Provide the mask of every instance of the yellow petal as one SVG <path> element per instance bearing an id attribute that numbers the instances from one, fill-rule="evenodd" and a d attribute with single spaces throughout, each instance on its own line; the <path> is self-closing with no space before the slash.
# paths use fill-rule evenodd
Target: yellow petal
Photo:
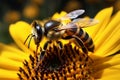
<path id="1" fill-rule="evenodd" d="M 52 17 L 52 19 L 58 19 L 56 18 L 60 17 L 59 13 L 55 13 Z"/>
<path id="2" fill-rule="evenodd" d="M 120 47 L 116 48 L 118 45 L 119 47 L 120 41 L 120 36 L 119 38 L 120 34 L 120 22 L 119 24 L 120 20 L 118 17 L 120 16 L 120 12 L 119 11 L 116 15 L 111 21 L 108 25 L 104 30 L 105 31 L 101 32 L 101 36 L 99 36 L 99 38 L 95 41 L 96 47 L 96 51 L 97 49 L 96 53 L 102 55 L 103 55 L 112 51 L 112 49 L 113 51 L 115 47 L 116 49 L 114 50 L 118 51 L 116 50 L 120 50 Z"/>
<path id="3" fill-rule="evenodd" d="M 52 19 L 56 19 L 61 18 L 61 17 L 66 15 L 67 13 L 64 11 L 63 11 L 59 14 L 60 13 L 55 13 L 52 17 Z"/>
<path id="4" fill-rule="evenodd" d="M 91 35 L 93 37 L 93 41 L 96 35 L 97 36 L 101 33 L 102 29 L 103 31 L 105 27 L 108 23 L 110 19 L 110 17 L 112 13 L 113 8 L 111 6 L 110 8 L 106 8 L 102 10 L 96 15 L 94 19 L 99 21 L 99 23 L 93 26 L 85 28 L 86 32 L 88 32 L 90 36 Z"/>
<path id="5" fill-rule="evenodd" d="M 60 17 L 65 16 L 67 13 L 64 11 L 63 10 L 60 14 Z"/>
<path id="6" fill-rule="evenodd" d="M 59 13 L 55 13 L 52 17 L 52 19 L 56 19 L 60 18 L 60 17 Z"/>
<path id="7" fill-rule="evenodd" d="M 7 51 L 8 51 L 20 54 L 24 54 L 23 53 L 19 48 L 12 46 L 1 43 L 0 44 L 0 48 L 1 46 L 0 51 L 6 50 Z"/>
<path id="8" fill-rule="evenodd" d="M 99 71 L 95 73 L 96 78 L 94 79 L 107 80 L 119 80 L 120 78 L 120 72 L 119 74 L 120 70 L 120 65 L 117 65 L 110 67 L 103 70 Z"/>
<path id="9" fill-rule="evenodd" d="M 25 54 L 26 53 L 22 54 L 16 53 L 8 51 L 5 51 L 5 50 L 1 52 L 1 57 L 5 57 L 10 59 L 13 60 L 22 62 L 26 59 L 27 61 L 29 59 L 29 55 Z"/>
<path id="10" fill-rule="evenodd" d="M 29 55 L 23 52 L 19 49 L 16 47 L 12 47 L 14 46 L 7 45 L 0 43 L 1 50 L 0 48 L 1 53 L 0 57 L 3 57 L 8 58 L 12 60 L 19 61 L 23 62 L 25 59 L 28 60 L 28 57 Z"/>
<path id="11" fill-rule="evenodd" d="M 30 50 L 31 48 L 32 51 L 36 49 L 36 44 L 35 46 L 33 39 L 31 42 L 32 47 L 31 45 L 29 50 L 28 47 L 27 46 L 29 45 L 26 45 L 25 47 L 24 42 L 27 37 L 31 32 L 31 27 L 28 23 L 21 21 L 20 21 L 15 24 L 11 24 L 9 30 L 11 35 L 14 40 L 18 45 L 21 49 L 28 53 L 32 53 Z M 29 40 L 28 41 L 29 43 Z"/>
<path id="12" fill-rule="evenodd" d="M 2 69 L 0 69 L 0 80 L 18 80 L 17 71 L 13 71 Z"/>
<path id="13" fill-rule="evenodd" d="M 23 66 L 22 62 L 15 61 L 7 58 L 1 57 L 0 58 L 0 68 L 12 70 L 18 70 L 20 66 L 21 68 Z"/>
<path id="14" fill-rule="evenodd" d="M 113 79 L 112 77 L 116 77 L 116 78 L 120 76 L 118 75 L 120 71 L 120 54 L 119 53 L 117 54 L 112 56 L 100 58 L 95 59 L 97 60 L 94 59 L 94 63 L 93 68 L 95 69 L 94 72 L 95 74 L 94 75 L 96 79 L 100 79 L 103 80 L 103 78 L 108 79 L 110 79 L 110 77 Z"/>
<path id="15" fill-rule="evenodd" d="M 95 32 L 94 32 L 94 39 L 96 41 L 96 39 L 98 39 L 101 36 L 101 33 L 104 31 L 104 29 L 106 28 L 110 21 L 111 20 L 111 15 L 112 15 L 113 7 L 107 8 L 101 11 L 101 14 L 99 14 L 100 12 L 96 15 L 95 19 L 101 20 L 99 21 L 100 22 L 99 27 L 97 27 L 97 30 L 95 30 Z M 103 16 L 104 18 L 102 18 Z M 102 11 L 104 11 L 102 12 Z M 101 21 L 102 20 L 102 21 Z"/>
<path id="16" fill-rule="evenodd" d="M 100 55 L 104 56 L 112 54 L 117 51 L 120 50 L 120 41 L 118 33 L 119 35 L 119 31 L 116 31 L 116 34 L 109 38 L 110 37 L 106 38 L 107 39 L 103 41 L 102 39 L 103 44 L 102 42 L 101 44 L 98 49 L 97 47 L 95 53 L 96 55 Z"/>
<path id="17" fill-rule="evenodd" d="M 100 70 L 103 70 L 109 68 L 113 66 L 120 65 L 120 54 L 117 54 L 117 55 L 106 57 L 101 58 L 97 58 L 96 61 L 94 58 L 95 64 L 94 62 L 94 67 L 95 67 Z M 96 64 L 97 64 L 97 65 L 96 66 Z"/>
<path id="18" fill-rule="evenodd" d="M 120 31 L 120 26 L 118 26 L 120 22 L 119 15 L 120 17 L 120 13 L 119 11 L 116 15 L 110 22 L 106 27 L 101 33 L 100 36 L 98 36 L 97 40 L 94 41 L 98 44 L 96 45 L 99 45 L 103 42 L 100 40 L 106 40 L 107 36 L 108 38 L 109 36 L 117 27 L 118 31 Z M 119 36 L 120 34 L 120 33 L 118 34 Z"/>
<path id="19" fill-rule="evenodd" d="M 103 71 L 99 71 L 95 73 L 95 77 L 96 75 L 95 79 L 102 80 L 119 80 L 120 78 L 120 72 L 119 74 L 120 70 L 120 67 L 119 69 L 120 65 L 115 65 L 117 66 L 114 66 L 111 68 L 104 69 Z"/>
<path id="20" fill-rule="evenodd" d="M 115 65 L 117 66 L 113 66 L 104 70 L 104 72 L 102 74 L 101 80 L 114 80 L 112 79 L 117 80 L 119 80 L 120 78 L 120 65 Z"/>

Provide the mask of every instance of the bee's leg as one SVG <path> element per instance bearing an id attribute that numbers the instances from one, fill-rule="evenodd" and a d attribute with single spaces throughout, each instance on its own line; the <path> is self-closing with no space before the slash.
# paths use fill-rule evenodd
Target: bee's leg
<path id="1" fill-rule="evenodd" d="M 45 52 L 47 48 L 48 44 L 52 43 L 50 42 L 52 41 L 48 41 L 44 44 L 43 49 L 45 50 L 42 50 L 40 56 L 40 60 L 42 60 L 45 54 Z"/>
<path id="2" fill-rule="evenodd" d="M 36 66 L 35 69 L 35 71 L 38 70 L 40 64 L 42 59 L 44 58 L 45 52 L 47 48 L 48 44 L 52 43 L 50 42 L 52 41 L 48 41 L 44 44 L 43 49 L 45 50 L 41 50 L 39 61 Z"/>
<path id="3" fill-rule="evenodd" d="M 37 55 L 38 48 L 39 46 L 39 42 L 36 46 L 36 49 L 35 54 Z"/>
<path id="4" fill-rule="evenodd" d="M 72 35 L 72 36 L 76 41 L 79 45 L 80 47 L 81 45 L 82 50 L 84 53 L 88 53 L 88 51 L 83 42 L 78 36 Z"/>
<path id="5" fill-rule="evenodd" d="M 64 62 L 61 56 L 63 56 L 63 54 L 62 50 L 63 46 L 62 42 L 57 40 L 58 41 L 56 41 L 59 46 L 60 50 L 59 54 L 58 52 L 58 57 L 61 63 L 63 63 Z"/>
<path id="6" fill-rule="evenodd" d="M 59 45 L 60 49 L 64 48 L 63 47 L 63 45 L 61 41 L 56 41 Z"/>
<path id="7" fill-rule="evenodd" d="M 78 36 L 73 35 L 71 36 L 67 36 L 62 38 L 65 39 L 70 39 L 74 38 L 77 43 L 82 49 L 83 52 L 87 54 L 88 52 L 88 51 L 83 42 Z"/>

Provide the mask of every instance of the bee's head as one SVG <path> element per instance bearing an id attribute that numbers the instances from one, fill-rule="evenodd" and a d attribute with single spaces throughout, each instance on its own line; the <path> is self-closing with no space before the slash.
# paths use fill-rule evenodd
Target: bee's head
<path id="1" fill-rule="evenodd" d="M 42 25 L 37 22 L 39 21 L 33 21 L 31 25 L 32 25 L 32 34 L 34 38 L 35 44 L 39 44 L 42 38 L 44 33 L 42 29 Z"/>

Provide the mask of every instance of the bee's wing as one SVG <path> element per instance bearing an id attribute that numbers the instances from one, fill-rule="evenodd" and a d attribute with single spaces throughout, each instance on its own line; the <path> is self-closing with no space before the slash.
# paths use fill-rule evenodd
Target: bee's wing
<path id="1" fill-rule="evenodd" d="M 59 19 L 61 20 L 72 19 L 77 18 L 77 17 L 85 12 L 85 10 L 79 9 L 80 10 L 75 10 L 71 12 L 70 12 L 64 16 Z"/>
<path id="2" fill-rule="evenodd" d="M 79 18 L 77 19 L 76 19 L 66 25 L 65 25 L 58 27 L 59 30 L 63 30 L 68 29 L 80 27 L 81 28 L 92 26 L 98 23 L 98 21 L 94 19 L 90 18 L 92 19 L 84 18 Z M 76 25 L 77 25 L 77 26 L 76 27 Z"/>
<path id="3" fill-rule="evenodd" d="M 92 18 L 79 18 L 74 20 L 70 23 L 76 24 L 77 23 L 81 28 L 86 27 L 92 26 L 98 23 L 99 21 Z"/>

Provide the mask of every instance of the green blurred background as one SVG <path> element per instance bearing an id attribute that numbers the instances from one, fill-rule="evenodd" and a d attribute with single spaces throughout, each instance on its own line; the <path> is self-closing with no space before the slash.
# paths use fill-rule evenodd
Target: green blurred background
<path id="1" fill-rule="evenodd" d="M 30 23 L 35 19 L 37 19 L 41 20 L 45 18 L 47 18 L 51 16 L 56 12 L 59 12 L 63 10 L 67 12 L 69 12 L 76 9 L 85 9 L 85 14 L 80 17 L 82 17 L 88 15 L 86 16 L 94 17 L 97 12 L 106 7 L 114 6 L 112 7 L 114 7 L 114 12 L 118 11 L 120 8 L 120 0 L 0 0 L 0 42 L 6 43 L 7 44 L 13 42 L 13 41 L 9 34 L 9 25 L 16 22 L 17 21 L 22 20 L 26 21 Z"/>

